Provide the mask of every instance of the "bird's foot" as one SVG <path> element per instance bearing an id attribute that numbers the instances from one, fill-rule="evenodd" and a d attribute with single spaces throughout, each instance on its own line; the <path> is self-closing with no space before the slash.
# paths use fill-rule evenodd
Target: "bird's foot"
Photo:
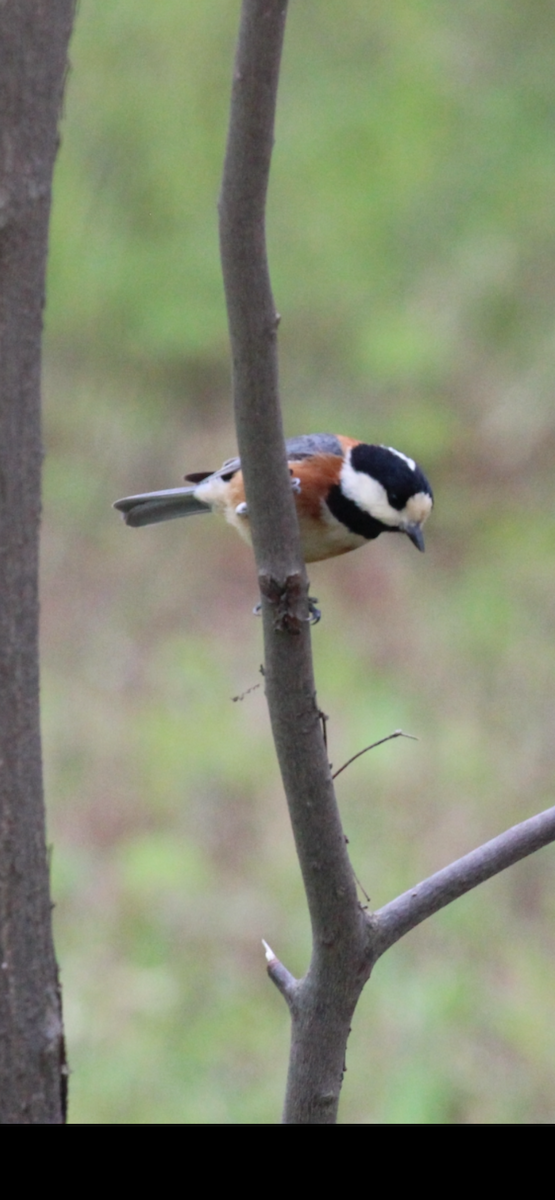
<path id="1" fill-rule="evenodd" d="M 317 624 L 321 618 L 321 611 L 316 607 L 317 603 L 317 598 L 312 597 L 308 597 L 309 616 L 308 619 L 309 623 L 313 625 Z"/>

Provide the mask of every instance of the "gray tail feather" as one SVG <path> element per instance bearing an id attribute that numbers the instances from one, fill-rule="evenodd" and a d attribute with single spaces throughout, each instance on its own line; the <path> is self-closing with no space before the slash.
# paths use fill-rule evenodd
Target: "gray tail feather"
<path id="1" fill-rule="evenodd" d="M 128 497 L 118 500 L 112 506 L 122 512 L 127 525 L 137 527 L 211 511 L 210 506 L 196 499 L 194 495 L 196 488 L 179 488 Z"/>

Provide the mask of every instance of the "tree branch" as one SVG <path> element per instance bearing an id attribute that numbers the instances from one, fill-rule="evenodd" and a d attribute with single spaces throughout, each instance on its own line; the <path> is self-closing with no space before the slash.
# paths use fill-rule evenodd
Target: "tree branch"
<path id="1" fill-rule="evenodd" d="M 377 958 L 410 930 L 451 902 L 525 857 L 555 840 L 555 806 L 513 827 L 431 876 L 368 917 L 372 930 L 372 942 Z"/>
<path id="2" fill-rule="evenodd" d="M 365 956 L 367 934 L 346 849 L 324 744 L 315 692 L 308 620 L 308 588 L 286 458 L 279 400 L 276 334 L 278 321 L 270 285 L 265 242 L 265 205 L 272 148 L 278 76 L 287 6 L 286 0 L 243 0 L 233 84 L 229 130 L 220 204 L 220 243 L 232 352 L 236 425 L 254 548 L 260 580 L 264 626 L 266 691 L 272 727 L 309 907 L 313 936 L 313 952 L 309 973 L 299 985 L 293 1017 L 292 1046 L 284 1121 L 298 1123 L 329 1123 L 335 1120 L 344 1063 L 344 1052 L 354 1006 L 366 977 Z"/>

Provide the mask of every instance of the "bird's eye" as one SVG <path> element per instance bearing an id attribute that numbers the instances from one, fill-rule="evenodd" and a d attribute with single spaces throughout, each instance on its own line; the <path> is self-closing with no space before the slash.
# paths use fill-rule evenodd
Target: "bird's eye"
<path id="1" fill-rule="evenodd" d="M 388 497 L 391 503 L 394 504 L 399 500 L 399 496 L 398 493 L 394 492 L 390 492 Z"/>

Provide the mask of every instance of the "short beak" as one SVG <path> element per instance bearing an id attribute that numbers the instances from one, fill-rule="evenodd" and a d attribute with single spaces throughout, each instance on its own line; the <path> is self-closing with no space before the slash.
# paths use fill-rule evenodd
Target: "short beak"
<path id="1" fill-rule="evenodd" d="M 408 523 L 400 527 L 402 530 L 406 534 L 419 551 L 424 552 L 425 550 L 425 545 L 421 526 L 417 523 Z"/>

